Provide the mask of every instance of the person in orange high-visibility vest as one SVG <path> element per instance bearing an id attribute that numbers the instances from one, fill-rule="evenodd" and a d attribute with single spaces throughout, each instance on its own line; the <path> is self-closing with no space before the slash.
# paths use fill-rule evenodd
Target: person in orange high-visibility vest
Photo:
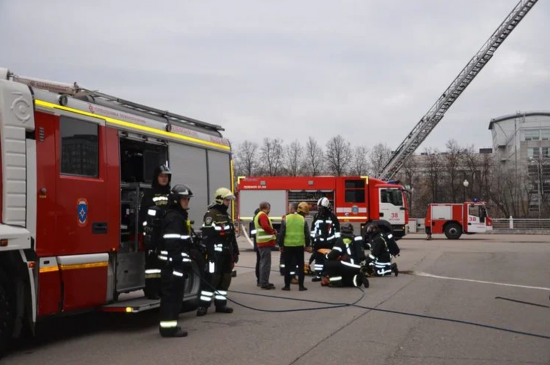
<path id="1" fill-rule="evenodd" d="M 271 266 L 271 250 L 276 244 L 276 238 L 277 232 L 273 227 L 271 220 L 268 216 L 270 212 L 270 204 L 265 201 L 259 204 L 260 212 L 255 216 L 254 221 L 256 229 L 256 240 L 260 257 L 260 265 L 259 269 L 260 279 L 259 279 L 261 288 L 267 290 L 275 289 L 275 286 L 271 283 L 269 281 Z"/>

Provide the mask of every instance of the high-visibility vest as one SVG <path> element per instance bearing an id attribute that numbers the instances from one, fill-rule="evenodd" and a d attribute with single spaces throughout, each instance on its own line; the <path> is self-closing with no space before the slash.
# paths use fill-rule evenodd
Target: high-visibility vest
<path id="1" fill-rule="evenodd" d="M 256 228 L 256 241 L 258 244 L 262 244 L 268 242 L 272 240 L 275 240 L 275 235 L 271 234 L 269 234 L 264 230 L 259 222 L 259 219 L 262 214 L 267 215 L 265 212 L 260 211 L 255 217 L 254 219 L 254 223 Z M 270 226 L 273 230 L 273 227 L 270 219 L 267 217 Z"/>
<path id="2" fill-rule="evenodd" d="M 295 247 L 304 246 L 305 244 L 304 230 L 305 220 L 303 216 L 297 213 L 296 213 L 286 215 L 284 246 Z"/>

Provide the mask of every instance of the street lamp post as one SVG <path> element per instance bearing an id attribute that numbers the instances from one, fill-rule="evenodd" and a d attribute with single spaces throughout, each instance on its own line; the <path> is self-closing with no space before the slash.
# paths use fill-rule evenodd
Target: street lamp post
<path id="1" fill-rule="evenodd" d="M 463 182 L 464 189 L 463 198 L 464 203 L 466 200 L 466 190 L 469 185 L 468 179 L 467 181 L 466 178 Z"/>

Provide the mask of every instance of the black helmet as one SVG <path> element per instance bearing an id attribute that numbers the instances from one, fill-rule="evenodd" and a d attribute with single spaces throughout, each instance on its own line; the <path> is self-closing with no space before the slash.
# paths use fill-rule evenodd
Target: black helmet
<path id="1" fill-rule="evenodd" d="M 342 234 L 346 234 L 350 235 L 353 234 L 354 230 L 353 225 L 350 223 L 345 223 L 341 226 L 340 230 Z"/>
<path id="2" fill-rule="evenodd" d="M 170 203 L 175 205 L 179 204 L 179 202 L 180 198 L 184 197 L 188 197 L 189 198 L 193 197 L 193 194 L 191 190 L 187 185 L 181 184 L 177 184 L 171 189 L 170 198 L 169 196 L 170 202 Z"/>
<path id="3" fill-rule="evenodd" d="M 160 165 L 156 168 L 155 168 L 153 176 L 152 185 L 155 189 L 159 187 L 158 180 L 158 176 L 162 174 L 164 174 L 168 175 L 169 179 L 168 186 L 168 190 L 170 185 L 172 174 L 171 170 L 165 165 Z"/>

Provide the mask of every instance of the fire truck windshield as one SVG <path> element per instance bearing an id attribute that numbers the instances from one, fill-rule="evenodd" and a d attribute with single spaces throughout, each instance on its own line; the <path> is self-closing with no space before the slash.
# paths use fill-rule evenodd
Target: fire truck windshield
<path id="1" fill-rule="evenodd" d="M 388 189 L 388 199 L 390 203 L 396 206 L 403 206 L 403 195 L 401 190 L 399 189 Z"/>

